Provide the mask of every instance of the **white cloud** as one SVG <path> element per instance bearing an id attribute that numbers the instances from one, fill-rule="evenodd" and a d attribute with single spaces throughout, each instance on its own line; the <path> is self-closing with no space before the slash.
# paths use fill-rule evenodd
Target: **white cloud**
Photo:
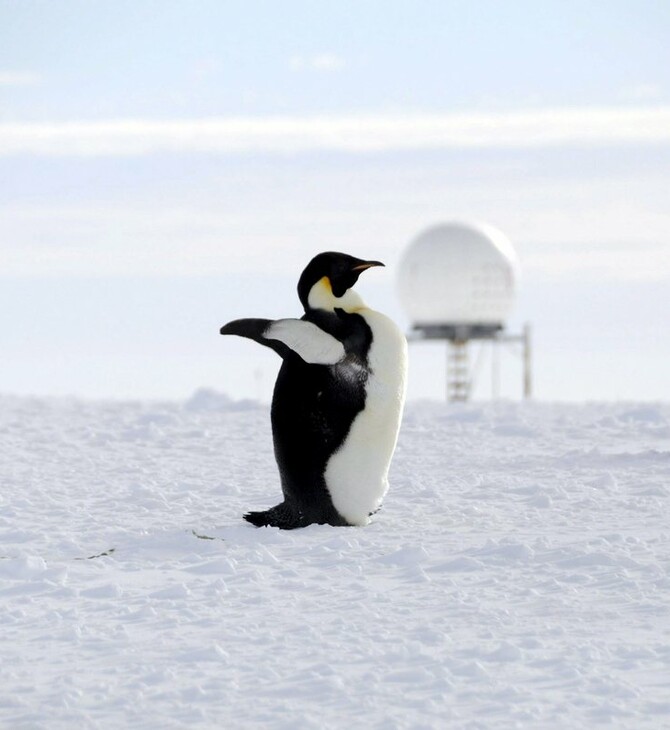
<path id="1" fill-rule="evenodd" d="M 0 86 L 26 86 L 39 84 L 42 80 L 39 74 L 33 72 L 23 71 L 0 71 Z"/>
<path id="2" fill-rule="evenodd" d="M 330 71 L 339 70 L 345 66 L 344 60 L 340 57 L 333 54 L 329 54 L 319 54 L 312 59 L 312 67 L 319 70 Z"/>
<path id="3" fill-rule="evenodd" d="M 311 56 L 294 55 L 290 60 L 290 65 L 292 69 L 297 71 L 308 70 L 327 72 L 338 71 L 345 67 L 346 64 L 344 59 L 332 53 L 321 53 Z"/>
<path id="4" fill-rule="evenodd" d="M 657 101 L 661 99 L 663 95 L 663 89 L 659 84 L 651 83 L 645 83 L 625 88 L 621 94 L 621 98 L 630 101 L 640 103 L 648 103 Z"/>
<path id="5" fill-rule="evenodd" d="M 630 108 L 589 108 L 551 109 L 498 113 L 332 116 L 245 118 L 219 118 L 184 120 L 123 120 L 51 123 L 0 123 L 0 155 L 27 153 L 54 156 L 134 156 L 163 152 L 247 153 L 251 152 L 292 153 L 324 150 L 354 152 L 473 148 L 527 148 L 567 145 L 592 146 L 670 142 L 670 106 Z"/>
<path id="6" fill-rule="evenodd" d="M 528 254 L 524 259 L 527 278 L 540 274 L 553 280 L 584 280 L 610 284 L 614 282 L 649 281 L 666 281 L 670 271 L 670 251 L 664 245 L 650 246 L 636 246 L 634 240 L 626 243 L 601 244 L 600 249 L 572 250 L 551 250 Z"/>
<path id="7" fill-rule="evenodd" d="M 197 60 L 192 67 L 192 75 L 200 79 L 219 74 L 222 69 L 222 63 L 218 58 L 207 57 Z"/>

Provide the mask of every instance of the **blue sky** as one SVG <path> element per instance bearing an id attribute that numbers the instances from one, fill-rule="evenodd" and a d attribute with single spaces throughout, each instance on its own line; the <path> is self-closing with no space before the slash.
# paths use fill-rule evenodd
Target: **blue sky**
<path id="1" fill-rule="evenodd" d="M 315 252 L 332 248 L 387 261 L 388 269 L 371 272 L 360 283 L 367 299 L 405 323 L 393 289 L 401 252 L 422 229 L 440 220 L 473 219 L 495 224 L 509 236 L 520 254 L 523 278 L 512 327 L 531 320 L 536 330 L 537 396 L 544 399 L 668 399 L 670 276 L 670 7 L 666 2 L 283 2 L 0 2 L 0 323 L 5 355 L 0 363 L 0 392 L 72 394 L 99 397 L 182 397 L 204 385 L 242 396 L 269 396 L 277 364 L 272 353 L 215 336 L 219 325 L 236 315 L 288 316 L 298 314 L 294 288 L 300 270 Z M 410 395 L 440 397 L 443 391 L 443 350 L 428 345 L 413 348 Z M 511 354 L 504 364 L 504 394 L 518 395 L 518 365 Z"/>
<path id="2" fill-rule="evenodd" d="M 155 118 L 219 115 L 370 111 L 438 111 L 588 104 L 635 103 L 665 96 L 670 53 L 667 42 L 670 10 L 666 1 L 572 0 L 557 2 L 436 1 L 432 2 L 260 2 L 140 0 L 2 1 L 1 5 L 0 66 L 8 72 L 33 73 L 39 80 L 40 94 L 4 92 L 2 115 L 4 119 L 58 119 L 139 116 Z"/>

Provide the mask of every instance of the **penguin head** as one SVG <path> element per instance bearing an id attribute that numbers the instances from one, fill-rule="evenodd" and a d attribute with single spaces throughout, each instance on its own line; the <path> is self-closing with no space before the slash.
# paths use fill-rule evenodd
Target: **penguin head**
<path id="1" fill-rule="evenodd" d="M 312 259 L 303 272 L 298 283 L 298 295 L 305 309 L 324 309 L 332 311 L 338 308 L 350 312 L 365 307 L 363 300 L 352 289 L 361 273 L 371 267 L 384 266 L 382 262 L 364 260 L 343 253 L 333 252 L 325 252 L 318 255 Z"/>

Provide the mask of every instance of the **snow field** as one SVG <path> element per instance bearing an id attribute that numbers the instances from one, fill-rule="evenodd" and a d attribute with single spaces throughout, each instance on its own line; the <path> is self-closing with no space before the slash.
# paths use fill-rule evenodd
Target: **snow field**
<path id="1" fill-rule="evenodd" d="M 254 528 L 240 520 L 244 510 L 265 508 L 279 501 L 280 489 L 272 452 L 268 408 L 201 391 L 185 403 L 115 403 L 0 397 L 0 727 L 15 728 L 440 728 L 670 728 L 670 407 L 663 405 L 473 404 L 461 407 L 419 402 L 408 407 L 391 475 L 391 488 L 383 509 L 366 528 L 311 527 L 293 532 Z"/>

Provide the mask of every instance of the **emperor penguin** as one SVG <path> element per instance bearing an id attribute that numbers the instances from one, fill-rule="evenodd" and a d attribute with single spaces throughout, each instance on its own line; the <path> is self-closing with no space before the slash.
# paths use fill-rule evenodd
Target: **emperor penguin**
<path id="1" fill-rule="evenodd" d="M 280 475 L 284 501 L 265 511 L 245 513 L 244 518 L 254 525 L 293 529 L 315 523 L 342 526 L 366 525 L 379 508 L 388 489 L 388 471 L 397 440 L 405 400 L 407 361 L 407 340 L 390 318 L 369 308 L 353 288 L 362 272 L 383 265 L 380 261 L 364 260 L 339 252 L 323 252 L 314 257 L 301 274 L 297 289 L 305 314 L 299 319 L 239 319 L 222 326 L 220 334 L 247 337 L 275 351 L 283 360 L 275 385 L 271 409 L 274 451 Z"/>

